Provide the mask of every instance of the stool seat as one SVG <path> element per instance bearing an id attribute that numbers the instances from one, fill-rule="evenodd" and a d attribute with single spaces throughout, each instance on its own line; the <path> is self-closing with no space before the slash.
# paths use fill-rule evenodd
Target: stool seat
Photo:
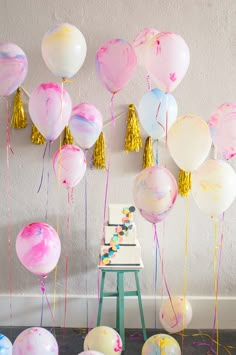
<path id="1" fill-rule="evenodd" d="M 101 316 L 102 310 L 103 298 L 108 297 L 116 297 L 116 329 L 120 336 L 122 340 L 123 346 L 123 352 L 125 349 L 125 338 L 124 315 L 124 297 L 137 296 L 138 300 L 140 315 L 144 341 L 148 340 L 147 339 L 142 303 L 140 287 L 139 280 L 139 272 L 143 267 L 143 263 L 139 266 L 99 266 L 102 274 L 101 280 L 99 305 L 97 319 L 97 326 L 99 326 L 101 322 Z M 117 292 L 104 292 L 105 278 L 107 272 L 116 272 L 117 276 Z M 124 291 L 124 273 L 134 273 L 136 286 L 136 290 L 132 291 Z"/>

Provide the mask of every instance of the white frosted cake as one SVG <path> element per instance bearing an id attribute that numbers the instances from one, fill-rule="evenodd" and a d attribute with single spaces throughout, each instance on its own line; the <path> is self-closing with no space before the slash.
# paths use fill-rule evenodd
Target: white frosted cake
<path id="1" fill-rule="evenodd" d="M 136 235 L 136 228 L 133 217 L 135 211 L 135 207 L 130 204 L 110 204 L 108 210 L 108 224 L 105 228 L 105 236 L 104 245 L 101 246 L 100 255 L 100 265 L 140 265 L 141 261 L 141 248 Z"/>

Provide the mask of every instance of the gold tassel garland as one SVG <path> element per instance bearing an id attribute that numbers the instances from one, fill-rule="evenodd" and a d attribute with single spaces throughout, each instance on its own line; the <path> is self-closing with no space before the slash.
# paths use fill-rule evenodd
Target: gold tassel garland
<path id="1" fill-rule="evenodd" d="M 18 88 L 14 99 L 14 103 L 13 112 L 11 120 L 11 127 L 19 129 L 20 128 L 25 128 L 27 125 L 27 117 L 26 113 L 24 109 L 24 106 L 21 94 L 21 90 L 22 89 Z"/>
<path id="2" fill-rule="evenodd" d="M 183 197 L 187 197 L 189 194 L 191 190 L 192 179 L 192 175 L 191 172 L 187 172 L 183 170 L 180 169 L 179 171 L 178 182 L 178 188 L 179 194 Z"/>
<path id="3" fill-rule="evenodd" d="M 149 135 L 146 140 L 144 149 L 143 162 L 143 167 L 144 169 L 150 167 L 154 166 L 154 158 L 152 144 L 152 139 Z"/>
<path id="4" fill-rule="evenodd" d="M 140 127 L 137 113 L 134 105 L 130 103 L 129 108 L 127 120 L 127 125 L 125 141 L 125 151 L 128 152 L 134 151 L 138 152 L 142 146 L 142 140 L 140 132 Z"/>
<path id="5" fill-rule="evenodd" d="M 101 132 L 95 144 L 93 155 L 93 166 L 97 169 L 104 169 L 106 168 L 105 153 L 105 141 L 103 132 Z"/>
<path id="6" fill-rule="evenodd" d="M 74 140 L 69 127 L 68 124 L 65 128 L 64 132 L 65 132 L 63 143 L 65 145 L 72 145 L 74 142 Z"/>
<path id="7" fill-rule="evenodd" d="M 32 124 L 31 138 L 31 142 L 34 144 L 40 145 L 45 143 L 45 139 L 34 124 Z"/>

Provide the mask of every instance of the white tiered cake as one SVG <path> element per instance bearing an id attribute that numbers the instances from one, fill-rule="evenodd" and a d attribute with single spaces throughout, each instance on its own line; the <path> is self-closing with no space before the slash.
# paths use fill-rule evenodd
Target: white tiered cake
<path id="1" fill-rule="evenodd" d="M 102 266 L 109 265 L 140 265 L 141 261 L 141 248 L 136 235 L 136 227 L 133 219 L 133 215 L 135 211 L 135 207 L 134 207 L 129 204 L 126 205 L 122 204 L 110 204 L 108 211 L 108 224 L 105 228 L 105 236 L 104 245 L 101 246 L 100 255 L 100 263 Z"/>

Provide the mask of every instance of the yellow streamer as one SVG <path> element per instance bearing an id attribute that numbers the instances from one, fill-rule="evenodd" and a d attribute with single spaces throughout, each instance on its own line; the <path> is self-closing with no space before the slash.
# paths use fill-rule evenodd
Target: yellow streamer
<path id="1" fill-rule="evenodd" d="M 101 132 L 95 144 L 93 155 L 93 166 L 97 169 L 104 169 L 106 168 L 106 164 L 105 147 L 105 141 L 103 132 Z"/>
<path id="2" fill-rule="evenodd" d="M 31 136 L 31 142 L 34 144 L 40 145 L 45 143 L 45 139 L 41 133 L 39 131 L 35 125 L 33 123 L 32 127 Z"/>
<path id="3" fill-rule="evenodd" d="M 130 103 L 129 107 L 127 121 L 127 125 L 125 141 L 125 151 L 128 152 L 134 151 L 138 152 L 142 146 L 142 141 L 139 122 L 137 112 L 134 105 Z"/>
<path id="4" fill-rule="evenodd" d="M 14 104 L 12 117 L 11 122 L 11 127 L 19 129 L 20 128 L 25 128 L 27 125 L 27 116 L 25 111 L 23 101 L 21 95 L 21 90 L 22 89 L 18 88 L 14 99 Z"/>
<path id="5" fill-rule="evenodd" d="M 178 182 L 178 191 L 181 196 L 186 197 L 188 196 L 191 190 L 192 179 L 192 175 L 191 172 L 187 172 L 183 170 L 180 169 L 179 171 Z"/>
<path id="6" fill-rule="evenodd" d="M 73 141 L 73 137 L 72 134 L 68 125 L 65 128 L 64 132 L 64 136 L 63 145 L 72 145 L 74 140 Z"/>
<path id="7" fill-rule="evenodd" d="M 150 167 L 154 166 L 154 159 L 152 145 L 152 139 L 149 135 L 149 137 L 147 137 L 145 144 L 143 159 L 143 167 L 144 169 Z"/>

